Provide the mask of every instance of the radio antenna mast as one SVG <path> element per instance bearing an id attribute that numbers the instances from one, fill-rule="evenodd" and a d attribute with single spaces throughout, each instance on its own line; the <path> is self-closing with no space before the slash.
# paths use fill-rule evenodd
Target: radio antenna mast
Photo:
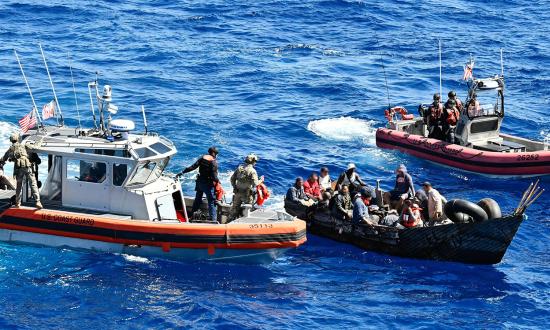
<path id="1" fill-rule="evenodd" d="M 386 91 L 388 103 L 388 110 L 391 109 L 390 95 L 389 92 L 387 77 L 385 67 L 383 61 L 382 54 L 380 54 L 381 65 L 383 70 L 385 82 Z"/>
<path id="2" fill-rule="evenodd" d="M 439 38 L 439 89 L 440 101 L 442 97 L 442 56 L 441 45 L 441 41 Z"/>
<path id="3" fill-rule="evenodd" d="M 501 47 L 500 52 L 501 68 L 501 76 L 504 77 L 504 73 L 503 60 L 503 50 Z"/>
<path id="4" fill-rule="evenodd" d="M 59 125 L 59 117 L 61 117 L 61 125 L 62 127 L 64 123 L 62 111 L 57 97 L 52 79 L 49 70 L 45 56 L 41 43 L 39 43 L 39 46 L 44 63 L 47 73 L 52 90 L 56 104 L 58 109 L 58 114 L 60 115 L 56 115 L 57 124 Z"/>
<path id="5" fill-rule="evenodd" d="M 14 53 L 18 63 L 20 69 L 27 88 L 33 104 L 35 116 L 36 116 L 39 126 L 43 127 L 43 124 L 40 116 L 39 115 L 37 107 L 32 92 L 25 74 L 23 68 L 16 50 L 14 48 Z"/>
<path id="6" fill-rule="evenodd" d="M 75 86 L 73 73 L 71 59 L 70 54 L 68 51 L 67 55 L 69 66 L 73 91 L 75 102 L 76 109 L 77 113 L 77 117 L 78 121 L 79 129 L 82 129 L 80 117 L 78 101 L 77 97 L 76 92 Z"/>

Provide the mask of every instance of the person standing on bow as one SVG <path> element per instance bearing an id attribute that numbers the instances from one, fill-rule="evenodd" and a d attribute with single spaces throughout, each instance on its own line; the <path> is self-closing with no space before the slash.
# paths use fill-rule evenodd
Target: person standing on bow
<path id="1" fill-rule="evenodd" d="M 10 136 L 10 141 L 12 144 L 0 160 L 0 167 L 4 165 L 6 161 L 14 161 L 14 174 L 16 178 L 16 186 L 15 207 L 19 208 L 21 204 L 21 195 L 23 188 L 23 180 L 25 179 L 30 182 L 32 195 L 36 203 L 36 208 L 41 209 L 43 207 L 41 203 L 36 178 L 34 174 L 33 166 L 29 158 L 25 145 L 19 142 L 19 134 L 15 133 Z"/>
<path id="2" fill-rule="evenodd" d="M 208 154 L 202 156 L 192 165 L 186 168 L 177 175 L 180 176 L 186 173 L 199 169 L 199 175 L 197 176 L 195 189 L 196 193 L 195 199 L 192 208 L 192 214 L 199 210 L 202 202 L 203 194 L 205 194 L 207 199 L 209 216 L 213 221 L 217 221 L 217 214 L 215 190 L 215 184 L 219 183 L 218 174 L 218 165 L 217 160 L 218 150 L 215 146 L 208 148 Z"/>
<path id="3" fill-rule="evenodd" d="M 233 190 L 233 201 L 231 211 L 231 215 L 234 220 L 241 215 L 241 208 L 242 204 L 247 204 L 254 205 L 254 195 L 258 186 L 263 183 L 264 177 L 259 178 L 256 170 L 254 167 L 259 159 L 255 154 L 249 154 L 245 159 L 243 164 L 239 165 L 237 169 L 233 173 L 230 179 Z"/>

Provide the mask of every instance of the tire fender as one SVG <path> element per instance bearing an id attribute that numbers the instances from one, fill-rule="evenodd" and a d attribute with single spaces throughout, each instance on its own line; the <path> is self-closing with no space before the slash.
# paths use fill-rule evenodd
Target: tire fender
<path id="1" fill-rule="evenodd" d="M 453 199 L 445 204 L 444 211 L 447 216 L 451 221 L 456 222 L 462 222 L 465 218 L 459 214 L 457 217 L 457 213 L 463 213 L 471 217 L 474 222 L 480 222 L 488 220 L 488 216 L 484 209 L 478 205 L 473 203 L 466 200 L 457 199 Z"/>

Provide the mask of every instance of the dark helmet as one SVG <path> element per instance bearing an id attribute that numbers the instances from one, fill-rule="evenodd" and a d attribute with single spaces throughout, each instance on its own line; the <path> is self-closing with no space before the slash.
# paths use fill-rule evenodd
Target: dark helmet
<path id="1" fill-rule="evenodd" d="M 360 191 L 361 196 L 364 198 L 368 198 L 372 197 L 371 191 L 365 187 L 363 187 Z"/>
<path id="2" fill-rule="evenodd" d="M 433 96 L 433 99 L 434 101 L 442 99 L 440 97 L 440 94 L 439 93 L 435 93 Z"/>
<path id="3" fill-rule="evenodd" d="M 212 155 L 213 156 L 217 156 L 219 152 L 217 147 L 213 146 L 208 149 L 208 154 Z"/>
<path id="4" fill-rule="evenodd" d="M 450 92 L 449 90 L 448 97 L 451 98 L 455 98 L 456 96 L 456 92 L 452 90 Z"/>

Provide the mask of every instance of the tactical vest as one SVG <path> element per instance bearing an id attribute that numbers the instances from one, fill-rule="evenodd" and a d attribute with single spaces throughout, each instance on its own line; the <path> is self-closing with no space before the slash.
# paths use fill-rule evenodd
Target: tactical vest
<path id="1" fill-rule="evenodd" d="M 14 158 L 15 169 L 16 168 L 26 168 L 31 167 L 31 163 L 28 157 L 28 155 L 25 146 L 20 143 L 16 143 L 12 145 L 12 154 Z"/>
<path id="2" fill-rule="evenodd" d="M 254 183 L 252 170 L 247 170 L 247 167 L 241 165 L 237 168 L 236 183 L 236 188 L 241 191 L 248 191 L 252 192 L 254 188 Z"/>

